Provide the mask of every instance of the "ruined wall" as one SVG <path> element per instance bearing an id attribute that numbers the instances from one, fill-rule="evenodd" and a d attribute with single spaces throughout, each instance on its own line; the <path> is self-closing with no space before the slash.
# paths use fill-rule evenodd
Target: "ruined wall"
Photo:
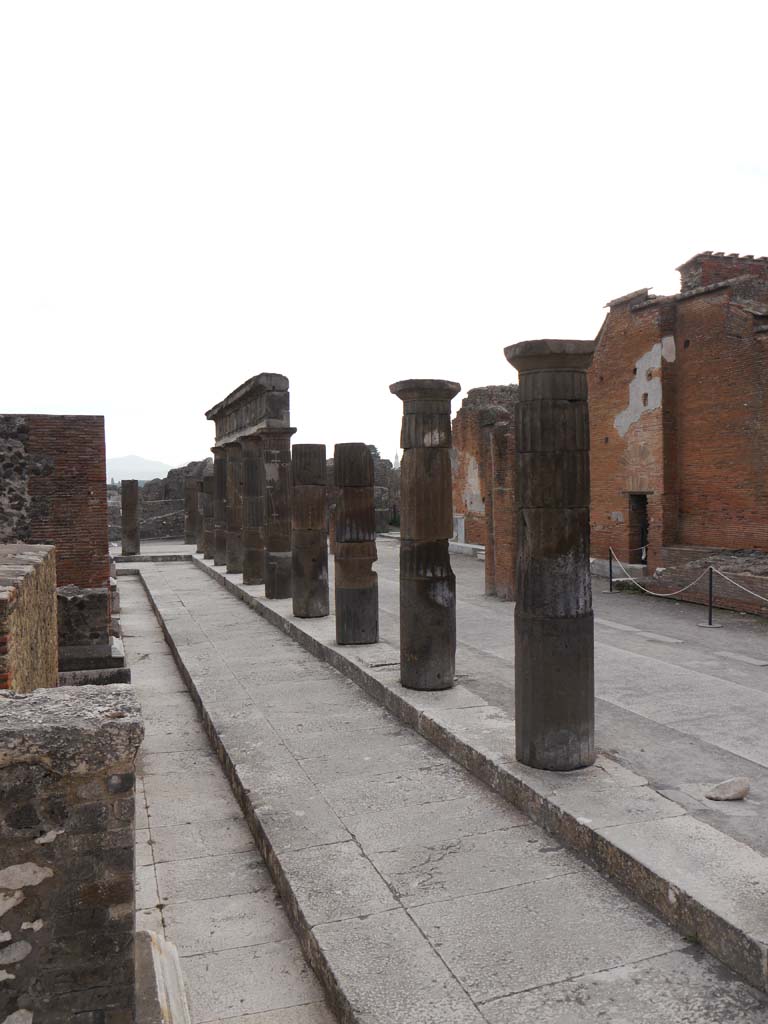
<path id="1" fill-rule="evenodd" d="M 134 761 L 143 733 L 137 701 L 129 686 L 84 687 L 34 691 L 30 694 L 0 694 L 0 905 L 4 943 L 0 963 L 0 1021 L 26 1010 L 23 1019 L 39 1024 L 59 1024 L 69 1021 L 133 1024 L 134 984 Z"/>
<path id="2" fill-rule="evenodd" d="M 40 687 L 55 687 L 58 680 L 58 653 L 55 555 L 52 546 L 9 544 L 0 546 L 0 689 L 28 692 Z"/>
<path id="3" fill-rule="evenodd" d="M 485 593 L 506 600 L 514 600 L 516 591 L 517 531 L 516 462 L 516 426 L 514 421 L 503 420 L 492 428 L 489 435 L 490 457 L 490 485 L 486 507 Z"/>
<path id="4" fill-rule="evenodd" d="M 466 543 L 485 545 L 487 541 L 486 522 L 486 503 L 492 479 L 490 443 L 490 433 L 495 423 L 512 418 L 517 400 L 517 385 L 496 385 L 470 390 L 453 420 L 452 427 L 453 513 L 464 516 L 464 539 Z"/>

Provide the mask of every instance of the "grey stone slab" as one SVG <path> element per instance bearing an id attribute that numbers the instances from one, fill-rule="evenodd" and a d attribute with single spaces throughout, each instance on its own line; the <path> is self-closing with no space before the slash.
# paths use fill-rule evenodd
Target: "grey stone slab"
<path id="1" fill-rule="evenodd" d="M 398 904 L 385 883 L 355 842 L 350 841 L 282 853 L 281 863 L 292 890 L 310 927 L 318 924 L 350 917 L 357 917 L 397 908 Z"/>
<path id="2" fill-rule="evenodd" d="M 194 858 L 189 860 L 158 863 L 155 868 L 160 899 L 163 904 L 214 898 L 222 896 L 259 892 L 263 890 L 271 891 L 271 879 L 261 859 L 255 849 L 249 852 L 223 854 L 202 858 Z"/>
<path id="3" fill-rule="evenodd" d="M 180 725 L 170 722 L 153 723 L 152 728 L 148 728 L 145 723 L 145 735 L 141 749 L 144 754 L 171 752 L 169 751 L 209 750 L 209 744 L 206 736 L 199 722 Z"/>
<path id="4" fill-rule="evenodd" d="M 399 730 L 403 727 L 387 712 L 377 706 L 368 707 L 364 705 L 353 709 L 337 711 L 307 709 L 298 713 L 270 713 L 269 720 L 290 750 L 300 759 L 311 759 L 325 756 L 330 748 L 340 737 L 359 736 L 365 733 L 378 733 L 395 728 Z"/>
<path id="5" fill-rule="evenodd" d="M 427 742 L 421 739 L 405 728 L 395 723 L 378 731 L 368 731 L 364 733 L 342 734 L 329 737 L 326 754 L 312 758 L 299 759 L 308 776 L 317 782 L 326 781 L 335 777 L 382 774 L 398 770 L 411 770 L 441 763 L 444 756 Z"/>
<path id="6" fill-rule="evenodd" d="M 280 1009 L 252 1015 L 238 1016 L 211 1022 L 211 1024 L 336 1024 L 336 1019 L 324 1003 L 314 1002 L 302 1005 Z"/>
<path id="7" fill-rule="evenodd" d="M 597 1021 L 638 1024 L 762 1024 L 768 1017 L 768 1002 L 764 996 L 729 972 L 698 948 L 691 947 L 635 963 L 557 983 L 482 1004 L 482 1012 L 489 1024 L 591 1024 Z"/>
<path id="8" fill-rule="evenodd" d="M 143 796 L 135 801 L 135 825 L 136 829 L 143 830 L 149 828 L 149 821 L 145 802 Z"/>
<path id="9" fill-rule="evenodd" d="M 232 807 L 236 817 L 209 819 L 176 826 L 152 826 L 152 847 L 154 858 L 156 863 L 212 856 L 217 854 L 250 852 L 254 851 L 254 841 L 250 831 L 235 807 Z"/>
<path id="10" fill-rule="evenodd" d="M 181 958 L 193 1024 L 201 1024 L 217 1018 L 227 1018 L 320 1001 L 320 986 L 303 958 L 297 943 L 293 939 Z"/>
<path id="11" fill-rule="evenodd" d="M 371 859 L 403 904 L 409 906 L 480 892 L 487 892 L 579 870 L 582 864 L 571 854 L 535 826 L 527 826 L 450 839 L 436 840 L 426 845 L 409 845 L 387 852 L 370 853 Z"/>
<path id="12" fill-rule="evenodd" d="M 152 847 L 150 843 L 150 830 L 147 828 L 136 828 L 135 833 L 135 864 L 137 868 L 151 865 L 154 863 Z"/>
<path id="13" fill-rule="evenodd" d="M 171 751 L 160 753 L 147 753 L 142 759 L 142 771 L 145 776 L 158 775 L 164 776 L 180 773 L 184 774 L 215 770 L 218 771 L 218 762 L 214 754 L 209 750 L 192 749 L 194 750 Z"/>
<path id="14" fill-rule="evenodd" d="M 366 1024 L 483 1024 L 483 1018 L 436 952 L 403 910 L 395 910 L 361 919 L 353 919 L 317 926 L 314 930 L 315 939 L 328 962 L 332 964 L 336 980 L 358 1018 Z"/>
<path id="15" fill-rule="evenodd" d="M 269 713 L 273 711 L 301 711 L 305 709 L 341 708 L 345 709 L 358 704 L 364 699 L 360 690 L 353 684 L 341 685 L 336 678 L 316 677 L 311 673 L 307 673 L 300 679 L 285 681 L 259 675 L 254 675 L 242 678 L 241 684 L 252 700 L 255 706 Z"/>
<path id="16" fill-rule="evenodd" d="M 257 893 L 247 893 L 171 904 L 165 907 L 163 913 L 167 938 L 176 944 L 181 956 L 284 940 L 293 936 L 289 923 L 281 903 L 274 890 L 265 889 Z"/>
<path id="17" fill-rule="evenodd" d="M 651 914 L 629 900 L 599 876 L 583 870 L 501 890 L 412 907 L 410 914 L 475 1002 L 483 1002 L 526 989 L 560 981 L 582 974 L 603 971 L 683 947 L 686 942 Z"/>
<path id="18" fill-rule="evenodd" d="M 153 864 L 137 866 L 135 870 L 136 892 L 136 911 L 158 907 L 159 899 L 155 870 Z"/>
<path id="19" fill-rule="evenodd" d="M 317 782 L 318 789 L 344 822 L 352 822 L 373 814 L 384 813 L 446 800 L 477 796 L 488 791 L 463 769 L 444 758 L 438 763 L 410 770 L 404 769 L 375 775 L 365 774 L 360 778 L 345 776 L 338 778 L 331 777 Z"/>
<path id="20" fill-rule="evenodd" d="M 346 823 L 366 852 L 396 850 L 404 846 L 423 846 L 455 841 L 461 837 L 516 827 L 530 825 L 530 819 L 499 798 L 478 785 L 477 790 L 469 796 L 423 804 L 400 806 L 367 816 L 346 818 Z"/>
<path id="21" fill-rule="evenodd" d="M 279 853 L 346 841 L 351 837 L 328 804 L 305 782 L 278 784 L 272 776 L 269 785 L 251 789 L 250 796 L 255 813 L 265 832 L 273 849 Z"/>
<path id="22" fill-rule="evenodd" d="M 137 910 L 135 917 L 135 927 L 137 931 L 144 930 L 153 931 L 164 937 L 165 932 L 162 914 L 159 908 L 155 907 L 142 909 Z"/>
<path id="23" fill-rule="evenodd" d="M 187 773 L 177 772 L 166 775 L 145 775 L 145 790 L 150 824 L 177 825 L 221 816 L 223 808 L 229 807 L 232 797 L 228 784 L 219 767 L 209 770 L 199 769 Z"/>

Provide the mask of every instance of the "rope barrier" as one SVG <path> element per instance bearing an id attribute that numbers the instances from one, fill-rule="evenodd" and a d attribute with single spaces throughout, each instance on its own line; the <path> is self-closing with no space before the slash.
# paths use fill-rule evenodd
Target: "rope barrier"
<path id="1" fill-rule="evenodd" d="M 712 567 L 713 571 L 728 582 L 734 586 L 763 602 L 768 604 L 768 599 L 750 590 L 749 588 L 745 587 L 729 577 L 719 569 L 713 566 Z"/>
<path id="2" fill-rule="evenodd" d="M 630 575 L 626 568 L 618 558 L 612 548 L 610 549 L 612 556 L 624 572 L 627 579 L 641 590 L 649 595 L 654 596 L 668 598 L 675 597 L 691 588 L 709 572 L 709 567 L 705 568 L 698 577 L 684 587 L 676 591 L 666 593 L 662 593 L 648 589 L 640 585 L 636 579 Z"/>

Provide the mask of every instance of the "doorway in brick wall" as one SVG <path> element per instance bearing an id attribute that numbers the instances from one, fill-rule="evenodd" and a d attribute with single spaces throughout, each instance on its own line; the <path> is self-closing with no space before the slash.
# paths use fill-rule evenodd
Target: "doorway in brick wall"
<path id="1" fill-rule="evenodd" d="M 629 493 L 629 534 L 630 562 L 637 564 L 647 564 L 648 526 L 648 502 L 646 493 Z"/>

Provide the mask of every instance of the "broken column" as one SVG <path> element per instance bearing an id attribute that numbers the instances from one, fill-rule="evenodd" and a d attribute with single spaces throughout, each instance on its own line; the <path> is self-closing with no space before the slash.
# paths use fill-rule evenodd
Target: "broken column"
<path id="1" fill-rule="evenodd" d="M 588 766 L 594 762 L 594 649 L 589 552 L 590 508 L 587 374 L 596 342 L 548 339 L 522 342 L 504 349 L 507 360 L 519 371 L 520 391 L 516 429 L 518 508 L 515 642 L 516 757 L 520 762 L 541 769 L 564 771 Z"/>
<path id="2" fill-rule="evenodd" d="M 197 479 L 190 477 L 184 479 L 183 491 L 184 505 L 184 544 L 195 544 L 197 532 Z"/>
<path id="3" fill-rule="evenodd" d="M 249 435 L 241 439 L 242 458 L 243 502 L 242 508 L 243 583 L 249 585 L 264 583 L 264 543 L 265 521 L 264 466 L 261 440 L 258 435 Z"/>
<path id="4" fill-rule="evenodd" d="M 216 445 L 211 449 L 214 457 L 213 513 L 214 517 L 214 550 L 213 557 L 214 565 L 226 565 L 226 547 L 227 533 L 226 510 L 227 484 L 227 456 L 226 449 L 222 446 Z"/>
<path id="5" fill-rule="evenodd" d="M 324 444 L 294 445 L 291 462 L 292 493 L 292 582 L 293 613 L 298 617 L 320 617 L 329 615 L 328 557 L 326 515 L 326 449 Z"/>
<path id="6" fill-rule="evenodd" d="M 138 701 L 130 685 L 42 688 L 28 694 L 0 694 L 0 813 L 4 825 L 0 847 L 0 904 L 3 939 L 0 956 L 0 1020 L 44 1024 L 80 1021 L 132 1024 L 134 1020 L 134 937 L 135 933 L 134 830 L 135 758 L 143 733 Z"/>
<path id="7" fill-rule="evenodd" d="M 336 638 L 338 644 L 365 644 L 378 642 L 378 577 L 371 567 L 377 556 L 375 537 L 374 491 L 374 470 L 372 456 L 368 446 L 362 443 L 336 444 L 334 451 L 334 481 L 340 492 L 336 507 L 335 522 L 335 590 Z"/>
<path id="8" fill-rule="evenodd" d="M 242 454 L 239 442 L 226 444 L 227 462 L 226 490 L 226 573 L 242 573 Z"/>
<path id="9" fill-rule="evenodd" d="M 137 480 L 122 480 L 121 485 L 121 509 L 122 555 L 132 555 L 140 553 L 139 504 L 139 486 Z"/>
<path id="10" fill-rule="evenodd" d="M 203 531 L 203 554 L 205 559 L 213 559 L 215 547 L 214 512 L 214 471 L 211 465 L 204 473 L 202 484 L 202 509 Z"/>
<path id="11" fill-rule="evenodd" d="M 259 431 L 262 443 L 264 470 L 265 516 L 265 549 L 264 560 L 265 582 L 265 596 L 271 600 L 291 597 L 291 495 L 290 480 L 291 446 L 290 439 L 296 428 L 266 427 Z"/>
<path id="12" fill-rule="evenodd" d="M 451 400 L 460 390 L 459 383 L 443 380 L 402 380 L 389 387 L 404 403 L 401 438 L 403 453 L 400 484 L 400 653 L 402 686 L 418 690 L 437 690 L 450 688 L 454 684 L 456 635 L 455 577 L 451 569 L 448 544 L 453 533 L 451 451 Z"/>

